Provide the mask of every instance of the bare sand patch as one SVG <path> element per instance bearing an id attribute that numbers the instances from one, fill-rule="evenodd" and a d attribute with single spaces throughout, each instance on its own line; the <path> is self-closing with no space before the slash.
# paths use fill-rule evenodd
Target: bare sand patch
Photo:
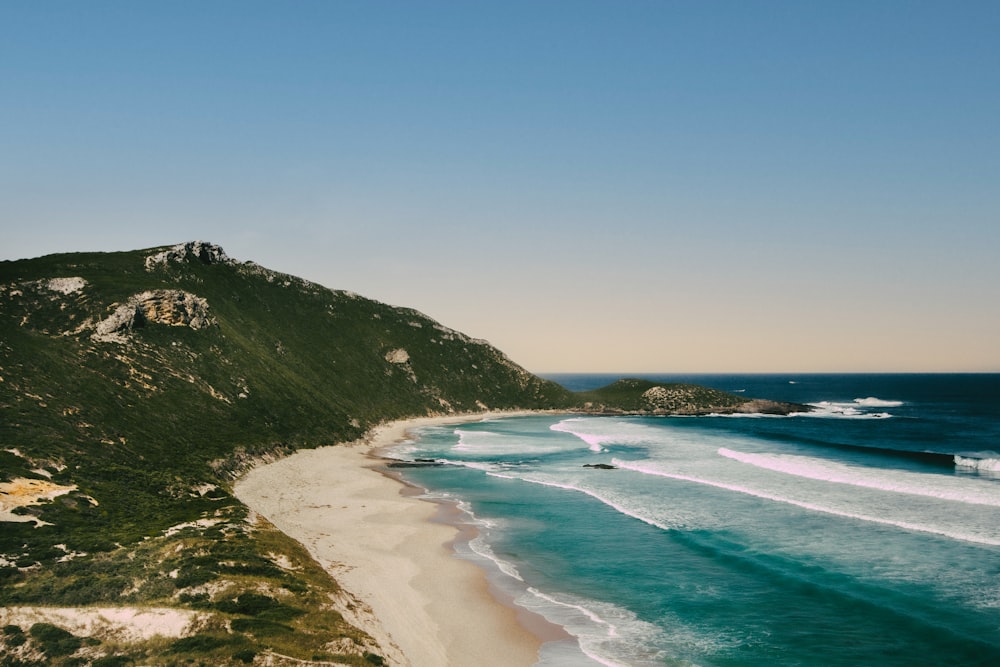
<path id="1" fill-rule="evenodd" d="M 58 626 L 78 636 L 91 636 L 107 641 L 134 642 L 148 640 L 156 636 L 178 638 L 192 633 L 204 615 L 192 611 L 168 608 L 142 607 L 62 607 L 17 606 L 0 608 L 0 625 L 17 625 L 26 629 L 37 623 L 47 623 Z"/>
<path id="2" fill-rule="evenodd" d="M 23 478 L 18 478 L 8 482 L 0 482 L 0 521 L 19 522 L 35 522 L 36 526 L 48 525 L 36 517 L 14 514 L 13 510 L 21 507 L 40 504 L 45 501 L 76 490 L 77 486 L 61 486 L 46 480 Z"/>

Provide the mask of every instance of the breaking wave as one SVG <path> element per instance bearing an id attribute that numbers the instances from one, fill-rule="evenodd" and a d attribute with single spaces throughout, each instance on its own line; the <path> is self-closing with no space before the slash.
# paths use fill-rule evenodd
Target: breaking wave
<path id="1" fill-rule="evenodd" d="M 880 470 L 855 466 L 800 455 L 748 453 L 721 448 L 717 451 L 721 456 L 760 468 L 814 480 L 947 500 L 971 504 L 1000 507 L 1000 487 L 993 484 L 975 484 L 976 480 L 967 480 L 941 475 L 930 475 L 897 470 Z M 1000 463 L 1000 459 L 993 459 L 994 462 Z"/>
<path id="2" fill-rule="evenodd" d="M 586 443 L 591 451 L 600 452 L 606 452 L 608 444 L 633 445 L 648 442 L 650 437 L 648 427 L 621 421 L 609 421 L 599 418 L 569 418 L 561 421 L 548 427 L 551 431 L 567 433 L 576 437 Z"/>
<path id="3" fill-rule="evenodd" d="M 1000 539 L 989 535 L 960 531 L 945 527 L 893 519 L 881 516 L 845 510 L 811 501 L 805 501 L 781 495 L 773 492 L 752 488 L 744 485 L 703 478 L 691 475 L 668 472 L 634 462 L 613 459 L 613 464 L 620 468 L 643 474 L 679 480 L 704 485 L 798 507 L 804 509 L 861 521 L 891 526 L 908 530 L 938 535 L 952 539 L 1000 547 Z"/>
<path id="4" fill-rule="evenodd" d="M 983 456 L 976 456 L 971 454 L 954 456 L 954 463 L 957 468 L 961 468 L 987 472 L 991 472 L 1000 473 L 1000 456 L 994 452 L 990 452 Z"/>
<path id="5" fill-rule="evenodd" d="M 893 416 L 888 412 L 867 412 L 859 408 L 859 406 L 872 407 L 872 405 L 854 402 L 848 403 L 825 401 L 808 404 L 815 409 L 809 412 L 793 413 L 798 416 L 808 416 L 822 418 L 868 419 L 887 418 Z"/>
<path id="6" fill-rule="evenodd" d="M 867 407 L 898 407 L 903 405 L 903 401 L 893 400 L 887 400 L 874 397 L 869 397 L 865 398 L 858 398 L 854 399 L 854 402 L 859 405 Z"/>

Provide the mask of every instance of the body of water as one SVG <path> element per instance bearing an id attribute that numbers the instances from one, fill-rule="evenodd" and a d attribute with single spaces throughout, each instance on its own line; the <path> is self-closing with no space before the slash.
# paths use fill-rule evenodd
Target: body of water
<path id="1" fill-rule="evenodd" d="M 493 581 L 524 606 L 565 627 L 576 639 L 545 645 L 541 665 L 824 665 L 996 665 L 1000 663 L 1000 381 L 999 375 L 649 376 L 656 380 L 693 382 L 745 395 L 810 404 L 814 412 L 786 417 L 610 417 L 542 415 L 427 428 L 390 452 L 397 459 L 437 463 L 399 469 L 407 480 L 425 488 L 429 496 L 458 502 L 480 534 L 459 553 L 486 566 Z M 551 376 L 572 390 L 605 385 L 621 376 Z"/>

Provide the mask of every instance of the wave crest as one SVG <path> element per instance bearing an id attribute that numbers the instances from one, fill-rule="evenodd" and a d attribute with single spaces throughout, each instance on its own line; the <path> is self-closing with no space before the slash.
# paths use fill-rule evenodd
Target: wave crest
<path id="1" fill-rule="evenodd" d="M 890 413 L 884 412 L 873 413 L 864 411 L 859 408 L 860 403 L 842 403 L 827 401 L 822 401 L 808 404 L 816 409 L 814 411 L 802 413 L 794 413 L 798 416 L 809 416 L 823 418 L 870 419 L 879 418 L 887 418 L 892 416 Z M 866 399 L 855 399 L 858 400 L 868 400 Z"/>
<path id="2" fill-rule="evenodd" d="M 740 452 L 723 447 L 718 449 L 718 455 L 759 468 L 803 478 L 888 492 L 922 496 L 970 504 L 1000 507 L 1000 493 L 995 485 L 969 485 L 976 480 L 964 480 L 946 476 L 935 476 L 898 470 L 869 469 L 801 455 L 752 453 Z M 1000 459 L 991 459 L 999 464 Z"/>
<path id="3" fill-rule="evenodd" d="M 903 405 L 903 401 L 882 399 L 875 397 L 869 397 L 865 398 L 855 398 L 854 402 L 859 405 L 867 407 L 898 407 Z"/>
<path id="4" fill-rule="evenodd" d="M 970 469 L 981 471 L 1000 473 L 1000 457 L 982 457 L 955 455 L 954 460 L 955 466 L 959 468 Z"/>

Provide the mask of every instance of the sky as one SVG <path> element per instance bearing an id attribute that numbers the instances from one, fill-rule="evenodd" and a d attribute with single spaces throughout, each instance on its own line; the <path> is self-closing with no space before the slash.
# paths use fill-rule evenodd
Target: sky
<path id="1" fill-rule="evenodd" d="M 463 1 L 383 0 L 211 1 L 0 0 L 0 261 L 73 251 L 118 251 L 203 240 L 221 245 L 230 256 L 395 305 L 415 308 L 445 325 L 488 340 L 531 371 L 653 373 L 1000 371 L 1000 3 L 994 1 L 546 0 Z"/>

